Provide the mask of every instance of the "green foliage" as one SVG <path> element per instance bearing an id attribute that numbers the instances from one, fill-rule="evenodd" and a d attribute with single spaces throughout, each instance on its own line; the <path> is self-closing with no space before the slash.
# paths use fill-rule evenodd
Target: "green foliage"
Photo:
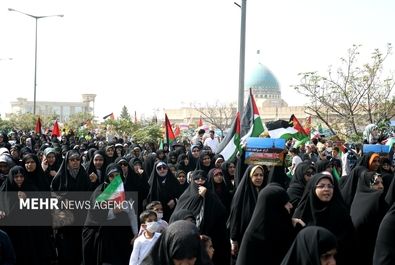
<path id="1" fill-rule="evenodd" d="M 138 128 L 132 133 L 133 141 L 141 144 L 144 143 L 150 143 L 157 144 L 163 137 L 163 133 L 162 129 L 159 124 L 154 123 L 150 123 L 147 125 L 138 125 Z"/>
<path id="2" fill-rule="evenodd" d="M 130 122 L 131 118 L 131 117 L 126 106 L 124 105 L 121 112 L 120 117 L 120 119 L 127 120 L 129 120 Z"/>

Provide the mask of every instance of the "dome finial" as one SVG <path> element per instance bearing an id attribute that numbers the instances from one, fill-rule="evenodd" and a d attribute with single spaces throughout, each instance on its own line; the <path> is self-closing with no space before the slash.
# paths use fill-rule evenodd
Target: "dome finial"
<path id="1" fill-rule="evenodd" d="M 256 59 L 258 64 L 261 64 L 261 56 L 260 51 L 258 48 L 256 55 Z"/>

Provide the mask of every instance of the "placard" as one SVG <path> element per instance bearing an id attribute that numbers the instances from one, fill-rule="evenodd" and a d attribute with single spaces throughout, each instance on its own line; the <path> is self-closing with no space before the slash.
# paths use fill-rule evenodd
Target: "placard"
<path id="1" fill-rule="evenodd" d="M 363 147 L 363 152 L 364 154 L 369 153 L 377 153 L 381 155 L 384 154 L 388 154 L 390 150 L 390 146 L 386 145 L 374 144 L 364 144 Z"/>
<path id="2" fill-rule="evenodd" d="M 284 150 L 285 146 L 285 139 L 278 138 L 267 138 L 251 137 L 247 139 L 245 158 L 245 163 L 253 165 L 279 166 L 283 165 L 284 160 L 285 156 Z"/>

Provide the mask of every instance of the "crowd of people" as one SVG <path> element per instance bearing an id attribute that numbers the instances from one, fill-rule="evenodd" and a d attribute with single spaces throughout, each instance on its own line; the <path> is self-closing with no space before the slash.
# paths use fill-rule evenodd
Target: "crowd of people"
<path id="1" fill-rule="evenodd" d="M 223 156 L 217 153 L 218 142 L 211 131 L 207 136 L 201 131 L 187 143 L 175 142 L 160 149 L 152 144 L 138 144 L 115 138 L 109 142 L 99 137 L 79 138 L 71 134 L 62 135 L 61 139 L 33 133 L 14 132 L 0 134 L 0 264 L 36 265 L 57 264 L 61 265 L 142 264 L 184 265 L 201 264 L 229 265 L 272 264 L 314 265 L 353 264 L 395 264 L 395 243 L 394 214 L 395 210 L 394 145 L 388 154 L 363 153 L 360 145 L 339 145 L 321 137 L 294 149 L 292 139 L 287 142 L 286 150 L 289 163 L 281 166 L 246 165 L 242 151 L 234 160 L 225 161 Z M 70 221 L 81 225 L 69 223 L 58 226 L 11 225 L 22 218 L 18 212 L 18 200 L 29 196 L 32 191 L 47 193 L 87 192 L 92 202 L 120 175 L 125 191 L 137 193 L 135 208 L 98 211 L 87 211 L 85 215 Z"/>

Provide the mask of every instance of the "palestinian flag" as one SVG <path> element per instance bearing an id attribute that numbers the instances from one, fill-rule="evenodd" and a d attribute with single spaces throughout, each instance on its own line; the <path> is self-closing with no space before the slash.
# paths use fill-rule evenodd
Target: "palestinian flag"
<path id="1" fill-rule="evenodd" d="M 96 199 L 97 202 L 110 201 L 114 201 L 119 203 L 125 200 L 125 192 L 123 183 L 122 179 L 120 175 L 116 175 L 115 177 L 99 196 Z"/>
<path id="2" fill-rule="evenodd" d="M 237 152 L 237 151 L 241 151 L 240 140 L 240 115 L 238 111 L 236 115 L 236 116 L 231 126 L 229 131 L 225 137 L 221 142 L 218 147 L 217 153 L 223 155 L 225 161 L 232 159 L 236 156 Z"/>
<path id="3" fill-rule="evenodd" d="M 269 134 L 271 138 L 281 138 L 285 139 L 294 138 L 299 141 L 304 141 L 310 137 L 306 134 L 306 133 L 301 125 L 297 119 L 294 115 L 291 115 L 290 121 L 280 120 L 268 122 L 266 124 L 267 129 Z"/>
<path id="4" fill-rule="evenodd" d="M 165 138 L 166 142 L 169 146 L 170 147 L 173 141 L 175 141 L 176 138 L 174 132 L 173 132 L 171 124 L 168 118 L 167 114 L 165 114 Z"/>
<path id="5" fill-rule="evenodd" d="M 253 94 L 251 89 L 250 87 L 250 92 L 243 116 L 241 124 L 241 135 L 243 136 L 242 141 L 242 142 L 246 141 L 246 138 L 251 137 L 259 137 L 265 130 L 265 128 L 260 117 L 258 108 L 257 108 Z"/>
<path id="6" fill-rule="evenodd" d="M 103 118 L 104 120 L 108 118 L 110 118 L 112 120 L 116 119 L 115 118 L 114 114 L 113 113 L 113 112 L 109 114 L 104 116 Z"/>

